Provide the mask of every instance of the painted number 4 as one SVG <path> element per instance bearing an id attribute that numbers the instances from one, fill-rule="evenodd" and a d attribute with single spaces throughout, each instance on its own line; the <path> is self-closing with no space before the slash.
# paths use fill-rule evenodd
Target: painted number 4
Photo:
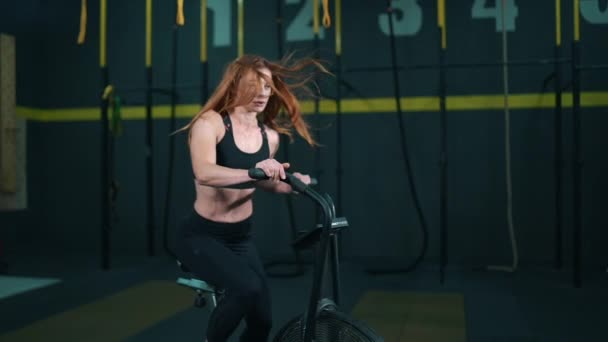
<path id="1" fill-rule="evenodd" d="M 496 27 L 496 32 L 502 32 L 503 27 L 503 23 L 506 31 L 515 31 L 516 28 L 515 21 L 518 15 L 518 8 L 514 0 L 498 0 L 494 0 L 494 7 L 487 6 L 487 0 L 475 0 L 473 4 L 471 14 L 474 19 L 495 19 Z M 503 11 L 503 1 L 504 1 L 504 14 Z M 503 22 L 504 17 L 504 24 Z"/>

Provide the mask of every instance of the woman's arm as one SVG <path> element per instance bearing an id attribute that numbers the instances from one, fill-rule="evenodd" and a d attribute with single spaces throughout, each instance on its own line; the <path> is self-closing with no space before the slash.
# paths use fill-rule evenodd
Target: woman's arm
<path id="1" fill-rule="evenodd" d="M 292 187 L 288 184 L 284 182 L 280 181 L 266 180 L 256 182 L 257 187 L 265 191 L 278 193 L 289 194 L 293 192 Z M 266 126 L 266 130 L 270 149 L 270 158 L 273 159 L 277 152 L 279 147 L 280 140 L 278 132 Z M 310 184 L 310 177 L 299 173 L 294 173 L 294 175 L 301 180 L 306 184 Z M 284 167 L 286 170 L 289 166 L 288 163 L 283 163 Z"/>
<path id="2" fill-rule="evenodd" d="M 215 187 L 224 187 L 247 182 L 252 180 L 248 175 L 248 170 L 227 168 L 216 164 L 216 146 L 220 135 L 224 127 L 221 117 L 217 112 L 209 111 L 201 116 L 199 120 L 195 122 L 191 129 L 190 146 L 190 152 L 194 176 L 197 184 Z"/>

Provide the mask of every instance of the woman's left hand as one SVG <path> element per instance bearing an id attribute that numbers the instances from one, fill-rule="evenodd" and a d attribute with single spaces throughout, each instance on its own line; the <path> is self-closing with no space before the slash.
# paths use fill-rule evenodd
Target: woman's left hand
<path id="1" fill-rule="evenodd" d="M 308 175 L 302 174 L 298 172 L 294 172 L 293 175 L 305 184 L 308 185 L 311 183 L 311 177 Z"/>

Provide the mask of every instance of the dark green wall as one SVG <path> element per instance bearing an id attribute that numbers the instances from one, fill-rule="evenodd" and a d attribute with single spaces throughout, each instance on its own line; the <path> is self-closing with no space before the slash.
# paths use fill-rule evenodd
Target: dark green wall
<path id="1" fill-rule="evenodd" d="M 67 122 L 28 122 L 28 172 L 30 209 L 24 213 L 0 215 L 4 233 L 17 249 L 30 239 L 12 238 L 22 231 L 57 250 L 87 251 L 93 259 L 99 254 L 100 188 L 99 123 L 87 121 Z M 343 212 L 352 225 L 344 237 L 345 256 L 353 258 L 406 260 L 417 252 L 420 244 L 419 224 L 405 176 L 396 115 L 387 113 L 349 114 L 343 118 L 344 185 Z M 450 111 L 448 119 L 449 170 L 449 257 L 452 264 L 485 264 L 511 261 L 506 218 L 504 147 L 504 116 L 502 111 Z M 89 23 L 86 45 L 77 47 L 79 1 L 46 2 L 26 1 L 18 5 L 27 23 L 2 12 L 3 31 L 16 32 L 18 44 L 18 97 L 20 106 L 49 108 L 96 107 L 99 102 L 98 34 L 97 2 L 89 4 Z M 554 122 L 552 109 L 528 109 L 511 111 L 513 196 L 515 225 L 522 263 L 550 263 L 553 257 L 554 197 Z M 144 124 L 142 120 L 125 121 L 124 135 L 117 140 L 116 173 L 121 188 L 117 204 L 120 221 L 112 235 L 113 253 L 145 254 L 145 213 Z M 590 267 L 608 264 L 606 220 L 603 214 L 608 183 L 602 172 L 608 167 L 604 129 L 608 126 L 607 108 L 584 108 L 582 145 L 585 162 L 583 186 L 584 263 Z M 429 261 L 438 261 L 439 223 L 439 114 L 431 112 L 408 112 L 404 117 L 413 173 L 430 234 Z M 144 87 L 144 1 L 109 2 L 108 61 L 111 81 L 118 88 Z M 343 66 L 390 66 L 389 39 L 379 29 L 379 16 L 384 9 L 383 1 L 355 1 L 343 5 Z M 499 61 L 501 57 L 501 43 L 494 19 L 471 19 L 472 0 L 465 3 L 448 2 L 448 63 Z M 554 1 L 519 1 L 515 32 L 509 32 L 510 59 L 552 58 L 554 46 Z M 287 253 L 288 238 L 286 208 L 283 197 L 262 193 L 257 195 L 255 220 L 256 238 L 265 257 Z M 420 1 L 422 20 L 418 33 L 397 38 L 399 64 L 435 63 L 438 59 L 435 1 Z M 246 51 L 277 58 L 274 3 L 246 0 Z M 199 84 L 198 2 L 186 0 L 186 26 L 179 31 L 178 83 Z M 154 3 L 154 80 L 160 85 L 170 82 L 171 31 L 175 14 L 172 1 Z M 454 69 L 447 73 L 448 95 L 502 94 L 502 74 L 500 68 Z M 172 232 L 180 217 L 190 211 L 193 199 L 192 175 L 183 135 L 176 143 L 175 173 L 170 225 Z M 394 94 L 390 72 L 346 74 L 345 79 L 355 91 L 343 90 L 346 97 L 389 97 Z M 166 185 L 169 122 L 165 119 L 155 120 L 157 224 L 161 226 Z M 336 132 L 334 115 L 325 115 L 320 123 L 322 138 L 323 189 L 335 198 Z M 571 252 L 572 215 L 571 146 L 571 111 L 567 108 L 564 120 L 564 213 L 566 262 Z M 581 19 L 583 63 L 605 63 L 608 57 L 607 24 L 593 24 Z M 538 67 L 513 67 L 510 71 L 511 93 L 537 93 L 543 91 L 543 82 L 552 70 L 552 66 Z M 438 89 L 437 70 L 402 72 L 400 76 L 403 96 L 436 96 Z M 232 3 L 232 46 L 210 48 L 211 85 L 216 83 L 225 64 L 235 57 L 236 4 Z M 299 140 L 289 147 L 292 165 L 299 170 L 313 172 L 313 152 Z M 606 71 L 584 72 L 581 85 L 584 91 L 607 91 Z M 571 4 L 563 2 L 563 54 L 569 57 L 572 33 Z M 312 225 L 312 206 L 298 198 L 296 214 L 303 230 Z M 333 62 L 333 29 L 328 30 L 321 44 L 321 57 Z M 199 102 L 198 89 L 181 89 L 179 102 L 190 104 Z M 143 105 L 143 92 L 123 92 L 127 105 Z M 292 23 L 303 4 L 285 5 L 286 23 Z M 311 41 L 290 42 L 285 47 L 311 53 Z M 335 91 L 332 79 L 323 81 L 324 94 L 333 96 Z M 570 82 L 569 65 L 564 65 L 564 86 Z M 416 23 L 409 15 L 417 11 L 410 8 L 403 22 Z M 154 104 L 168 104 L 168 99 L 158 95 Z M 599 11 L 606 12 L 606 2 L 599 1 Z M 210 15 L 211 23 L 228 20 Z"/>

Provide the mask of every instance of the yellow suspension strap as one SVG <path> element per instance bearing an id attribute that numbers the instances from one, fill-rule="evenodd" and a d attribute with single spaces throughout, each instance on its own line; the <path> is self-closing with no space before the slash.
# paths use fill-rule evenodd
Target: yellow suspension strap
<path id="1" fill-rule="evenodd" d="M 447 48 L 447 44 L 446 40 L 447 30 L 445 14 L 445 0 L 438 0 L 438 27 L 440 28 L 441 32 L 441 49 L 445 49 Z"/>
<path id="2" fill-rule="evenodd" d="M 329 12 L 329 5 L 328 0 L 324 0 L 322 1 L 323 7 L 323 25 L 325 28 L 329 28 L 331 25 L 331 18 Z M 315 12 L 316 12 L 316 7 L 314 8 Z"/>
<path id="3" fill-rule="evenodd" d="M 179 26 L 184 26 L 185 23 L 184 10 L 183 8 L 184 2 L 183 0 L 177 0 L 177 9 L 176 24 Z"/>
<path id="4" fill-rule="evenodd" d="M 102 101 L 103 100 L 108 102 L 108 107 L 112 108 L 110 119 L 110 123 L 109 127 L 111 134 L 115 137 L 121 136 L 123 131 L 122 119 L 121 110 L 121 98 L 115 94 L 115 90 L 112 85 L 108 85 L 104 90 L 102 97 Z"/>
<path id="5" fill-rule="evenodd" d="M 207 62 L 208 54 L 207 50 L 208 48 L 208 40 L 207 35 L 208 37 L 207 13 L 207 0 L 201 0 L 200 11 L 200 59 L 201 63 Z"/>
<path id="6" fill-rule="evenodd" d="M 208 75 L 209 75 L 208 66 L 208 31 L 207 8 L 207 0 L 201 0 L 200 11 L 200 64 L 201 68 L 200 79 L 201 88 L 200 101 L 201 107 L 206 102 L 209 96 Z"/>
<path id="7" fill-rule="evenodd" d="M 80 28 L 77 40 L 77 44 L 80 45 L 84 44 L 86 35 L 87 17 L 87 1 L 85 0 L 81 0 L 81 5 L 80 24 Z"/>

